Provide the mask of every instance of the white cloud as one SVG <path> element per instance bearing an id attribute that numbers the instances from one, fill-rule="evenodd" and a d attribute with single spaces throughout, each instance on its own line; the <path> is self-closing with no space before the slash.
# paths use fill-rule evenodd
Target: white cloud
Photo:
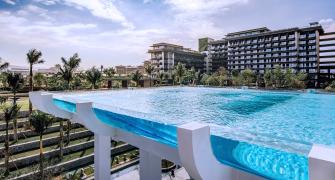
<path id="1" fill-rule="evenodd" d="M 55 19 L 53 18 L 52 17 L 48 15 L 48 10 L 34 5 L 30 4 L 26 6 L 25 6 L 21 9 L 17 11 L 17 13 L 18 15 L 23 17 L 31 15 L 35 16 L 37 15 L 47 20 L 52 21 Z"/>
<path id="2" fill-rule="evenodd" d="M 50 5 L 54 5 L 59 2 L 61 1 L 59 0 L 33 0 L 34 2 L 43 4 L 49 6 Z"/>
<path id="3" fill-rule="evenodd" d="M 244 4 L 248 2 L 248 0 L 188 0 L 165 0 L 164 3 L 171 7 L 175 14 L 174 18 L 175 20 L 175 25 L 177 29 L 179 29 L 186 34 L 191 38 L 196 39 L 205 36 L 211 36 L 215 38 L 223 36 L 224 32 L 220 25 L 221 24 L 217 24 L 218 20 L 216 15 L 222 16 L 222 13 L 226 11 L 230 8 L 235 5 Z"/>
<path id="4" fill-rule="evenodd" d="M 335 30 L 335 20 L 331 18 L 327 18 L 329 19 L 322 19 L 318 22 L 325 28 L 323 29 L 327 32 L 334 32 Z"/>
<path id="5" fill-rule="evenodd" d="M 205 14 L 212 14 L 217 13 L 223 9 L 228 8 L 228 7 L 233 5 L 240 4 L 248 2 L 248 0 L 191 0 L 165 0 L 165 3 L 172 6 L 172 7 L 178 11 L 183 13 L 194 14 L 200 14 L 198 13 Z"/>
<path id="6" fill-rule="evenodd" d="M 15 5 L 17 3 L 13 0 L 3 0 L 3 2 L 4 2 L 11 5 Z"/>
<path id="7" fill-rule="evenodd" d="M 82 9 L 84 8 L 89 10 L 90 11 L 92 15 L 102 18 L 111 20 L 117 22 L 121 23 L 124 27 L 130 28 L 134 28 L 134 25 L 126 19 L 126 18 L 118 9 L 113 3 L 112 1 L 108 0 L 63 0 L 65 1 L 67 5 L 73 6 L 77 8 Z"/>

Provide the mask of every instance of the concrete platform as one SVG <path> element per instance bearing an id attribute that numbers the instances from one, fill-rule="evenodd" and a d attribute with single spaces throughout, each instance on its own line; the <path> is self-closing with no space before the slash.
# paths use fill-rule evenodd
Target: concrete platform
<path id="1" fill-rule="evenodd" d="M 184 168 L 180 168 L 180 169 L 175 170 L 175 177 L 173 177 L 169 174 L 162 174 L 162 180 L 189 180 L 190 178 L 185 169 Z M 136 168 L 128 172 L 121 175 L 120 173 L 118 177 L 114 177 L 114 180 L 139 180 L 139 172 L 138 168 Z"/>

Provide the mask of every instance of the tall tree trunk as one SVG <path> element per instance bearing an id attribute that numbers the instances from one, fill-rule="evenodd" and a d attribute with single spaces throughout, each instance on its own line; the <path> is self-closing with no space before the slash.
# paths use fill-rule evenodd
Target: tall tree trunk
<path id="1" fill-rule="evenodd" d="M 71 121 L 69 120 L 67 120 L 67 135 L 66 133 L 67 137 L 67 141 L 66 144 L 68 145 L 70 141 L 70 135 L 71 125 Z"/>
<path id="2" fill-rule="evenodd" d="M 32 68 L 32 64 L 30 64 L 30 68 L 29 79 L 29 91 L 33 91 L 33 75 Z M 33 113 L 32 112 L 32 104 L 29 98 L 29 114 Z"/>
<path id="3" fill-rule="evenodd" d="M 63 124 L 63 119 L 60 119 L 60 139 L 59 146 L 60 150 L 59 153 L 60 151 L 59 158 L 61 159 L 63 158 L 63 154 L 64 140 Z"/>
<path id="4" fill-rule="evenodd" d="M 149 77 L 149 81 L 150 87 L 152 86 L 151 75 L 150 73 Z"/>
<path id="5" fill-rule="evenodd" d="M 40 159 L 39 164 L 40 176 L 42 180 L 44 179 L 44 175 L 43 168 L 44 170 L 43 163 L 44 158 L 43 151 L 43 147 L 42 138 L 43 134 L 42 132 L 39 136 L 40 140 L 40 144 L 39 142 L 40 148 Z"/>
<path id="6" fill-rule="evenodd" d="M 6 121 L 6 130 L 5 145 L 5 168 L 6 168 L 5 172 L 5 176 L 7 176 L 9 173 L 9 140 L 8 129 L 9 131 L 8 127 L 8 123 L 10 122 Z"/>
<path id="7" fill-rule="evenodd" d="M 13 120 L 13 128 L 14 142 L 17 142 L 18 141 L 17 128 L 17 120 L 16 116 Z M 16 105 L 16 91 L 14 91 L 13 94 L 13 104 Z"/>

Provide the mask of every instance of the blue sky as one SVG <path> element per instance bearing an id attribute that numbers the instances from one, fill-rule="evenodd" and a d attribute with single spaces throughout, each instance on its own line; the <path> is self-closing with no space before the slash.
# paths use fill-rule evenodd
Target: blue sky
<path id="1" fill-rule="evenodd" d="M 121 64 L 126 65 L 137 65 L 150 58 L 146 51 L 152 43 L 162 42 L 177 43 L 193 49 L 197 49 L 197 39 L 203 37 L 222 38 L 226 33 L 236 31 L 266 26 L 271 29 L 276 29 L 307 26 L 309 22 L 319 21 L 326 31 L 335 31 L 335 0 L 203 0 L 0 0 L 0 57 L 14 65 L 26 65 L 25 53 L 33 47 L 42 50 L 43 56 L 46 61 L 44 67 L 52 66 L 60 62 L 60 57 L 68 57 L 77 51 L 82 59 L 82 67 L 86 68 L 94 65 L 98 66 L 103 65 L 107 67 Z"/>

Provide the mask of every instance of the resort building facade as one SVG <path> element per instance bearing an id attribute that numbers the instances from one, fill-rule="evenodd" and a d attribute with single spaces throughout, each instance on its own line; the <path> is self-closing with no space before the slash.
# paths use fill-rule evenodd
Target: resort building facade
<path id="1" fill-rule="evenodd" d="M 308 74 L 309 86 L 318 86 L 322 83 L 329 81 L 335 80 L 335 32 L 324 32 L 323 28 L 319 23 L 315 22 L 309 24 L 309 26 L 301 28 L 297 27 L 272 31 L 266 27 L 259 28 L 236 32 L 228 33 L 224 38 L 217 40 L 207 37 L 198 39 L 198 52 L 179 45 L 164 43 L 153 44 L 149 50 L 151 63 L 156 66 L 158 71 L 171 73 L 175 65 L 179 62 L 183 63 L 187 68 L 193 67 L 197 70 L 210 74 L 216 72 L 220 67 L 224 67 L 231 72 L 232 70 L 241 71 L 248 68 L 252 70 L 257 74 L 261 76 L 268 70 L 273 69 L 277 66 L 286 69 L 290 68 L 294 72 L 302 72 Z"/>
<path id="2" fill-rule="evenodd" d="M 129 66 L 131 65 L 126 66 L 122 65 L 117 65 L 119 66 L 115 66 L 116 75 L 117 74 L 125 76 L 130 74 L 133 73 L 138 70 L 140 72 L 143 74 L 145 73 L 144 68 L 144 66 L 143 65 L 135 66 Z"/>
<path id="3" fill-rule="evenodd" d="M 203 72 L 204 68 L 204 55 L 197 51 L 189 49 L 190 48 L 185 48 L 182 46 L 173 44 L 165 43 L 156 43 L 158 44 L 153 44 L 149 50 L 148 49 L 148 53 L 150 53 L 150 60 L 152 64 L 156 67 L 156 71 L 168 73 L 172 73 L 174 66 L 178 64 L 179 62 L 185 65 L 186 68 L 190 68 L 194 67 L 196 71 L 200 71 Z"/>
<path id="4" fill-rule="evenodd" d="M 325 64 L 328 64 L 320 53 L 325 52 L 335 52 L 335 43 L 331 43 L 326 45 L 322 45 L 322 42 L 331 41 L 335 38 L 323 38 L 323 36 L 333 34 L 335 33 L 325 33 L 321 25 L 317 23 L 310 23 L 309 27 L 298 28 L 298 27 L 273 31 L 265 27 L 243 31 L 228 33 L 223 39 L 211 41 L 208 46 L 208 57 L 212 63 L 212 67 L 211 72 L 215 72 L 217 68 L 222 66 L 227 68 L 230 71 L 236 70 L 241 71 L 248 68 L 261 75 L 264 74 L 267 69 L 272 69 L 276 66 L 280 66 L 283 69 L 291 68 L 294 72 L 302 72 L 307 73 L 310 81 L 310 86 L 316 86 L 320 75 L 326 73 L 328 78 L 335 78 L 330 74 L 334 72 L 335 66 L 328 66 L 324 68 Z M 327 61 L 334 60 L 335 56 L 329 54 Z M 323 47 L 327 47 L 327 50 L 322 50 Z"/>

